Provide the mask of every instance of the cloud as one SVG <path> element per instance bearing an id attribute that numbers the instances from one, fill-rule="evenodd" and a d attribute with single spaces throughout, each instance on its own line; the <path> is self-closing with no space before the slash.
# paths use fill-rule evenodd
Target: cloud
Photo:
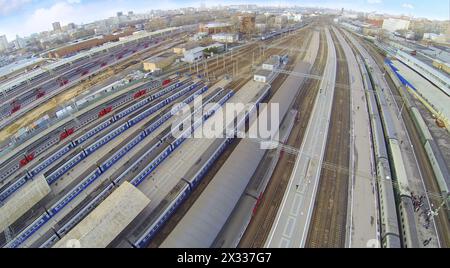
<path id="1" fill-rule="evenodd" d="M 32 1 L 33 0 L 0 0 L 0 14 L 2 15 L 6 15 L 21 8 Z"/>
<path id="2" fill-rule="evenodd" d="M 380 0 L 367 0 L 367 3 L 370 4 L 380 4 L 384 1 Z"/>
<path id="3" fill-rule="evenodd" d="M 76 23 L 85 23 L 108 17 L 110 15 L 114 14 L 111 9 L 105 8 L 101 9 L 97 6 L 92 6 L 95 5 L 90 3 L 82 4 L 80 0 L 67 0 L 62 2 L 58 2 L 47 8 L 39 8 L 33 11 L 33 13 L 26 18 L 22 25 L 23 32 L 27 34 L 43 31 L 45 29 L 51 29 L 51 24 L 54 22 L 59 22 L 63 25 L 73 22 Z M 96 10 L 96 12 L 92 12 L 92 10 Z"/>
<path id="4" fill-rule="evenodd" d="M 403 6 L 401 7 L 409 9 L 414 9 L 414 6 L 413 5 L 408 3 L 405 3 L 401 5 Z"/>

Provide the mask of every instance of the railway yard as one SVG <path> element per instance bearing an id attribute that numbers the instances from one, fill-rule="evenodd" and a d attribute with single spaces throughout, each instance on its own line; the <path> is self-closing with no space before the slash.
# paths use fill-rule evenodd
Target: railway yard
<path id="1" fill-rule="evenodd" d="M 109 248 L 263 248 L 418 247 L 450 248 L 449 165 L 420 114 L 413 95 L 406 90 L 390 68 L 388 56 L 373 43 L 334 22 L 329 16 L 318 16 L 262 37 L 249 39 L 223 51 L 190 63 L 178 60 L 158 75 L 141 72 L 144 59 L 159 56 L 187 43 L 198 27 L 184 26 L 137 34 L 130 39 L 54 62 L 46 68 L 38 68 L 23 79 L 19 76 L 0 82 L 0 246 L 7 248 L 39 248 L 72 247 L 76 240 L 80 247 Z M 250 133 L 263 125 L 276 129 L 270 137 L 254 137 Z M 17 133 L 33 124 L 40 125 L 20 137 Z"/>

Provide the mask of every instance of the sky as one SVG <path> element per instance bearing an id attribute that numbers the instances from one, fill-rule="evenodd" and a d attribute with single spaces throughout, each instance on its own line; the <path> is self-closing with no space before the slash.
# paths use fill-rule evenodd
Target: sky
<path id="1" fill-rule="evenodd" d="M 53 22 L 58 21 L 65 25 L 71 22 L 78 24 L 85 23 L 114 16 L 117 11 L 141 13 L 155 9 L 170 9 L 190 6 L 199 7 L 202 0 L 0 0 L 0 35 L 5 34 L 9 40 L 15 39 L 16 34 L 23 37 L 41 31 L 50 30 Z M 237 4 L 282 5 L 295 5 L 309 7 L 315 7 L 342 8 L 368 12 L 375 11 L 382 13 L 411 15 L 417 17 L 425 17 L 430 19 L 449 20 L 450 12 L 450 0 L 284 0 L 280 1 L 274 0 L 204 0 L 206 6 Z"/>

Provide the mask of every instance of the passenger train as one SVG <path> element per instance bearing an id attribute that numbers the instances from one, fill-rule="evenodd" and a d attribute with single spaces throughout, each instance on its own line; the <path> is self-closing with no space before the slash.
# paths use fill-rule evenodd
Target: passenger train
<path id="1" fill-rule="evenodd" d="M 138 187 L 143 181 L 152 172 L 175 150 L 180 146 L 182 142 L 186 140 L 186 136 L 182 134 L 177 138 L 172 136 L 171 129 L 169 128 L 157 137 L 150 149 L 116 178 L 110 181 L 102 191 L 80 211 L 73 217 L 53 235 L 44 242 L 40 247 L 50 247 L 64 235 L 105 199 L 115 188 L 120 186 L 127 177 L 132 177 L 131 182 L 134 186 Z M 193 113 L 204 107 L 209 103 L 217 100 L 221 106 L 233 95 L 233 91 L 226 91 L 220 87 L 204 103 L 201 108 L 196 109 Z M 160 121 L 165 121 L 172 116 L 175 111 L 170 110 L 143 131 L 150 133 L 163 123 Z M 142 163 L 141 159 L 147 158 L 153 156 L 149 164 L 136 176 L 132 176 L 132 174 L 136 167 Z M 205 115 L 196 121 L 200 123 L 206 121 L 219 107 L 215 105 L 203 114 Z M 111 158 L 118 158 L 113 155 L 109 160 L 105 161 L 102 166 L 99 167 L 99 171 L 112 166 Z M 196 94 L 185 100 L 185 103 L 189 103 L 198 95 L 207 90 L 207 87 L 204 87 Z M 184 132 L 193 132 L 196 127 L 200 126 L 200 124 L 194 124 L 192 127 L 184 130 Z M 183 122 L 179 122 L 178 126 L 183 126 Z M 192 119 L 188 116 L 184 121 Z M 116 155 L 123 154 L 120 150 Z M 129 150 L 127 145 L 123 150 Z M 177 109 L 182 109 L 179 105 Z M 134 144 L 134 141 L 129 142 Z"/>
<path id="2" fill-rule="evenodd" d="M 3 202 L 21 187 L 29 180 L 33 178 L 46 168 L 53 164 L 69 151 L 79 147 L 90 138 L 99 133 L 116 122 L 160 97 L 180 87 L 184 87 L 183 89 L 172 95 L 168 98 L 149 108 L 135 117 L 127 121 L 93 144 L 85 148 L 57 170 L 46 176 L 48 183 L 51 184 L 61 177 L 65 172 L 73 167 L 102 146 L 110 141 L 132 126 L 136 124 L 144 118 L 170 103 L 189 91 L 200 85 L 200 83 L 194 84 L 191 82 L 186 83 L 178 82 L 171 86 L 167 87 L 148 97 L 140 101 L 128 108 L 116 114 L 110 118 L 100 123 L 85 134 L 69 143 L 64 147 L 60 149 L 46 159 L 41 161 L 37 166 L 30 170 L 23 176 L 0 193 L 0 202 Z"/>
<path id="3" fill-rule="evenodd" d="M 167 202 L 162 202 L 167 204 L 160 208 L 160 212 L 158 216 L 153 219 L 150 225 L 134 239 L 128 239 L 128 243 L 135 248 L 143 248 L 148 246 L 157 233 L 165 224 L 176 211 L 179 206 L 188 198 L 198 185 L 209 169 L 232 141 L 234 137 L 226 137 L 220 145 L 198 171 L 192 176 L 182 178 L 179 183 L 175 188 L 177 191 L 173 193 L 168 198 Z M 238 123 L 237 121 L 234 130 L 235 134 L 247 120 L 249 116 L 258 105 L 268 96 L 270 88 L 269 86 L 258 98 L 255 102 L 255 104 L 245 115 Z M 227 129 L 225 133 L 230 133 Z"/>
<path id="4" fill-rule="evenodd" d="M 6 245 L 8 247 L 16 247 L 23 243 L 28 238 L 75 198 L 104 172 L 115 163 L 110 159 L 102 164 L 55 204 L 44 213 L 28 227 L 23 231 L 13 240 Z M 62 171 L 72 167 L 83 159 L 94 152 L 98 148 L 96 144 L 105 144 L 114 136 L 118 135 L 137 123 L 133 118 L 117 128 L 92 145 L 90 150 L 84 149 L 67 163 L 59 168 L 48 177 L 47 180 L 50 184 L 56 180 L 55 177 L 60 177 L 63 173 Z M 197 96 L 204 92 L 209 88 L 200 82 L 193 85 L 191 85 L 179 91 L 173 95 L 144 111 L 140 114 L 150 114 L 158 110 L 179 97 L 196 88 L 199 88 L 193 95 L 185 100 L 185 102 L 191 102 Z M 158 120 L 147 129 L 143 130 L 143 132 L 135 138 L 141 140 L 152 133 L 151 129 L 155 130 L 155 125 L 163 124 Z M 124 155 L 127 151 L 131 150 L 134 145 L 136 145 L 136 140 L 132 140 L 129 144 L 116 153 Z M 171 150 L 177 147 L 178 139 L 171 144 Z M 113 159 L 118 160 L 119 158 L 113 156 Z M 167 121 L 167 116 L 163 117 Z"/>
<path id="5" fill-rule="evenodd" d="M 397 133 L 390 114 L 386 97 L 387 89 L 380 89 L 375 85 L 369 72 L 364 71 L 364 75 L 370 90 L 369 91 L 370 100 L 369 104 L 371 111 L 372 130 L 376 144 L 375 148 L 377 163 L 377 177 L 379 189 L 380 213 L 382 226 L 382 244 L 386 247 L 399 247 L 399 241 L 402 247 L 419 247 L 418 235 L 414 218 L 414 209 L 412 197 L 410 192 L 403 159 L 401 155 Z M 395 193 L 394 198 L 390 186 L 392 185 Z M 387 151 L 381 147 L 386 146 Z M 379 111 L 377 116 L 376 107 Z M 397 227 L 394 225 L 397 221 Z M 384 138 L 381 134 L 384 133 Z"/>

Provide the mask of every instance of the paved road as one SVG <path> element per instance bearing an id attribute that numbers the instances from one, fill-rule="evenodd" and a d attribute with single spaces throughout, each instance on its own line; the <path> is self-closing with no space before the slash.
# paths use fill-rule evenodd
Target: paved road
<path id="1" fill-rule="evenodd" d="M 265 246 L 271 248 L 304 247 L 306 241 L 308 230 L 319 179 L 329 125 L 330 116 L 335 86 L 337 61 L 335 48 L 328 28 L 325 30 L 328 48 L 327 62 L 321 83 L 320 88 L 308 127 L 293 171 L 279 211 Z"/>

